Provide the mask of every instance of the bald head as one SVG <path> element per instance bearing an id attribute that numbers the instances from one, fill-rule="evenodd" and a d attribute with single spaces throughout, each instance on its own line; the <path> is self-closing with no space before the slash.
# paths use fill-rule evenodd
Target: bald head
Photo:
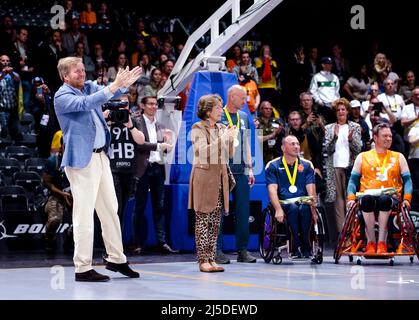
<path id="1" fill-rule="evenodd" d="M 239 85 L 232 85 L 228 90 L 228 99 L 227 104 L 230 110 L 231 108 L 233 112 L 235 112 L 240 109 L 241 110 L 246 101 L 247 95 L 245 88 Z"/>
<path id="2" fill-rule="evenodd" d="M 298 140 L 295 136 L 291 135 L 289 135 L 282 139 L 282 144 L 281 148 L 283 152 L 284 156 L 291 157 L 298 157 L 300 153 L 300 144 Z"/>

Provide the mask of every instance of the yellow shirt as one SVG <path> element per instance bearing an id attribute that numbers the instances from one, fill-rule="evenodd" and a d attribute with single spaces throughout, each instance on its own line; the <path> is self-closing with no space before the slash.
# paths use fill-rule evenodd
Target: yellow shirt
<path id="1" fill-rule="evenodd" d="M 360 184 L 360 192 L 364 192 L 365 190 L 372 189 L 390 188 L 391 187 L 396 189 L 400 199 L 401 197 L 403 182 L 401 176 L 399 157 L 400 153 L 388 150 L 389 156 L 388 161 L 383 169 L 383 173 L 381 173 L 381 169 L 384 163 L 387 153 L 380 154 L 373 150 L 362 153 L 361 175 Z M 377 162 L 376 155 L 378 155 L 379 164 Z M 380 176 L 383 176 L 383 179 L 379 180 Z"/>
<path id="2" fill-rule="evenodd" d="M 51 151 L 53 152 L 57 152 L 61 147 L 61 143 L 62 133 L 61 129 L 54 134 L 53 139 L 51 145 Z"/>

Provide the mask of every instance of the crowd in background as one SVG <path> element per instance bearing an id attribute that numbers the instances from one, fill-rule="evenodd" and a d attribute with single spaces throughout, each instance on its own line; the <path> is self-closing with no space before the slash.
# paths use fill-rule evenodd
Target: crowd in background
<path id="1" fill-rule="evenodd" d="M 374 53 L 367 52 L 363 61 L 346 56 L 342 45 L 336 42 L 326 51 L 320 52 L 320 47 L 297 45 L 284 61 L 278 61 L 271 49 L 275 43 L 264 43 L 259 47 L 247 50 L 238 42 L 226 54 L 226 71 L 237 74 L 238 83 L 247 90 L 247 104 L 263 142 L 263 154 L 265 163 L 281 155 L 281 139 L 288 134 L 294 134 L 301 144 L 301 156 L 312 161 L 319 181 L 318 188 L 326 188 L 325 202 L 336 203 L 336 215 L 341 222 L 345 209 L 344 203 L 347 178 L 354 160 L 358 153 L 373 148 L 372 129 L 377 123 L 386 122 L 391 124 L 393 131 L 393 144 L 391 150 L 402 152 L 408 158 L 415 189 L 419 186 L 418 171 L 413 170 L 419 161 L 419 88 L 416 84 L 414 70 L 402 70 L 397 73 L 392 61 L 377 47 Z M 152 33 L 143 18 L 135 21 L 133 29 L 114 38 L 98 40 L 89 28 L 99 25 L 112 29 L 113 18 L 106 2 L 86 2 L 80 7 L 74 6 L 71 0 L 66 0 L 63 4 L 65 11 L 66 30 L 55 29 L 45 29 L 45 37 L 41 39 L 32 38 L 32 28 L 28 26 L 15 26 L 11 16 L 5 15 L 1 18 L 0 43 L 0 119 L 1 139 L 11 139 L 17 146 L 24 139 L 18 125 L 23 113 L 31 114 L 34 119 L 34 132 L 37 138 L 38 157 L 47 158 L 51 155 L 51 145 L 54 136 L 60 128 L 54 112 L 53 97 L 62 83 L 57 72 L 58 59 L 72 55 L 81 58 L 85 66 L 87 80 L 91 80 L 100 85 L 107 85 L 113 81 L 119 68 L 142 66 L 143 73 L 139 80 L 128 89 L 129 107 L 133 115 L 140 115 L 142 98 L 155 96 L 167 80 L 183 48 L 184 39 L 178 39 L 170 32 Z M 183 111 L 188 94 L 188 88 L 181 93 Z"/>

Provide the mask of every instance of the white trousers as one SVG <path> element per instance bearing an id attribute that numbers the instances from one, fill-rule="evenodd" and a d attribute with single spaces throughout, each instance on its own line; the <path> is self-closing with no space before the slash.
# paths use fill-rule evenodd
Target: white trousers
<path id="1" fill-rule="evenodd" d="M 114 263 L 125 263 L 127 260 L 123 252 L 121 229 L 119 219 L 117 214 L 118 206 L 113 180 L 107 155 L 104 152 L 92 154 L 92 159 L 86 168 L 79 168 L 65 167 L 65 172 L 69 181 L 73 198 L 73 230 L 75 246 L 73 259 L 76 273 L 85 272 L 92 269 L 93 244 L 94 240 L 94 210 L 95 208 L 101 224 L 102 235 L 108 256 L 107 260 Z"/>

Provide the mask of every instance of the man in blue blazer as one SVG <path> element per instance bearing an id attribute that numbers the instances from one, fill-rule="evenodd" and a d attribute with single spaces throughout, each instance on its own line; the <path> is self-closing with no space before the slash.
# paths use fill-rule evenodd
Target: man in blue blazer
<path id="1" fill-rule="evenodd" d="M 108 256 L 106 268 L 112 271 L 119 272 L 131 278 L 138 278 L 139 274 L 129 267 L 123 249 L 120 224 L 117 213 L 118 205 L 108 158 L 106 153 L 110 143 L 110 133 L 102 113 L 102 105 L 109 100 L 122 94 L 121 88 L 127 88 L 138 79 L 141 74 L 141 68 L 137 67 L 131 70 L 127 68 L 119 71 L 115 80 L 112 84 L 104 88 L 99 87 L 90 81 L 85 81 L 86 75 L 82 59 L 74 57 L 69 57 L 58 60 L 58 71 L 64 83 L 56 93 L 54 99 L 55 110 L 62 130 L 65 149 L 61 165 L 64 169 L 70 184 L 73 200 L 73 226 L 75 247 L 74 251 L 75 281 L 108 281 L 110 277 L 97 273 L 92 267 L 94 224 L 93 214 L 96 209 L 101 225 L 104 242 Z M 131 120 L 126 125 L 132 126 Z"/>

